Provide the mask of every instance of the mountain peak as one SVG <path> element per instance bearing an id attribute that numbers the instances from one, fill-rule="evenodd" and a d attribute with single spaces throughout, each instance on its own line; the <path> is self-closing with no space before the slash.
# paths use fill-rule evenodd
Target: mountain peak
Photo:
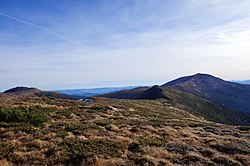
<path id="1" fill-rule="evenodd" d="M 167 87 L 176 85 L 182 83 L 189 81 L 202 81 L 204 80 L 217 81 L 215 80 L 220 81 L 218 80 L 223 81 L 222 79 L 216 77 L 209 74 L 198 73 L 194 75 L 181 77 L 172 81 L 165 83 L 167 84 L 162 85 L 162 87 Z"/>
<path id="2" fill-rule="evenodd" d="M 19 86 L 21 87 L 17 87 L 9 89 L 3 92 L 6 93 L 16 93 L 29 92 L 27 91 L 31 92 L 29 91 L 38 92 L 42 91 L 36 88 L 34 88 Z"/>
<path id="3" fill-rule="evenodd" d="M 208 74 L 200 73 L 198 73 L 189 77 L 194 78 L 207 79 L 205 78 L 217 79 L 221 80 L 221 79 L 212 75 Z"/>
<path id="4" fill-rule="evenodd" d="M 243 85 L 226 81 L 208 74 L 204 74 L 198 73 L 197 74 L 190 76 L 182 77 L 162 85 L 162 87 L 167 87 L 172 88 L 188 93 L 216 102 L 233 110 L 242 111 L 240 112 L 250 113 L 249 105 L 250 95 L 250 86 L 248 85 Z"/>
<path id="5" fill-rule="evenodd" d="M 215 77 L 209 74 L 202 73 L 198 73 L 192 76 L 195 77 Z"/>
<path id="6" fill-rule="evenodd" d="M 170 101 L 170 98 L 165 95 L 163 91 L 163 88 L 161 86 L 155 85 L 154 86 L 145 91 L 135 98 L 140 99 L 144 99 L 153 100 L 162 98 L 165 99 L 169 99 Z"/>

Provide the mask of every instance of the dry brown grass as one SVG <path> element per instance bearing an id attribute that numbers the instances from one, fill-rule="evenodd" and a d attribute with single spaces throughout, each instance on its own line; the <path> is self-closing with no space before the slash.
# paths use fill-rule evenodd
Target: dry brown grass
<path id="1" fill-rule="evenodd" d="M 1 159 L 0 161 L 0 165 L 3 166 L 12 166 L 12 163 L 11 163 L 5 159 Z"/>
<path id="2" fill-rule="evenodd" d="M 32 107 L 37 106 L 50 109 L 44 112 L 49 116 L 49 120 L 41 127 L 31 127 L 25 124 L 21 129 L 19 125 L 7 123 L 0 123 L 1 142 L 10 142 L 19 146 L 12 157 L 6 158 L 0 160 L 0 165 L 7 166 L 12 165 L 68 165 L 68 155 L 65 148 L 62 143 L 66 140 L 78 139 L 82 141 L 101 139 L 107 139 L 112 141 L 121 143 L 127 148 L 119 158 L 110 156 L 100 155 L 95 155 L 88 158 L 83 158 L 81 162 L 82 166 L 87 164 L 94 165 L 106 166 L 113 165 L 154 165 L 198 165 L 241 165 L 246 166 L 250 165 L 250 133 L 236 126 L 232 126 L 217 124 L 202 120 L 191 115 L 183 110 L 176 108 L 170 103 L 166 104 L 165 101 L 139 101 L 107 99 L 99 99 L 92 103 L 85 103 L 77 101 L 65 100 L 33 98 L 18 98 L 12 95 L 11 99 L 6 99 L 0 100 L 0 107 L 6 107 L 19 106 Z M 136 146 L 129 150 L 128 148 L 132 142 Z M 68 131 L 65 129 L 71 124 L 74 126 Z"/>

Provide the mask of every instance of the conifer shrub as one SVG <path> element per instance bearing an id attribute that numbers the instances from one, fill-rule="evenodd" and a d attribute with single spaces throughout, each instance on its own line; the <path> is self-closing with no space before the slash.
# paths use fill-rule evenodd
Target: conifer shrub
<path id="1" fill-rule="evenodd" d="M 12 108 L 0 108 L 0 122 L 5 122 L 26 123 L 31 124 L 37 127 L 41 126 L 42 124 L 48 120 L 48 117 L 42 112 L 44 111 L 35 108 L 23 107 L 14 107 Z"/>
<path id="2" fill-rule="evenodd" d="M 94 157 L 96 156 L 111 157 L 121 157 L 121 156 L 125 151 L 127 149 L 126 145 L 120 142 L 110 140 L 106 139 L 101 139 L 85 140 L 75 139 L 71 139 L 63 142 L 62 144 L 65 150 L 68 157 L 68 161 L 67 162 L 71 164 L 78 164 L 84 161 Z"/>

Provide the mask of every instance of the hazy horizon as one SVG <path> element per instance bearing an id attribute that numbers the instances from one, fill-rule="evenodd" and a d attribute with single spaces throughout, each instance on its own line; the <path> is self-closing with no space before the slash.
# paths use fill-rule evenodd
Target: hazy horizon
<path id="1" fill-rule="evenodd" d="M 129 80 L 121 82 L 99 82 L 91 83 L 67 84 L 58 84 L 46 86 L 42 86 L 22 85 L 17 85 L 0 89 L 0 92 L 4 92 L 6 90 L 17 87 L 26 87 L 37 88 L 41 90 L 50 90 L 54 91 L 61 90 L 70 90 L 85 89 L 89 89 L 108 88 L 113 88 L 132 87 L 138 87 L 158 85 L 162 85 L 168 82 L 172 81 L 181 77 L 190 76 L 195 74 L 190 74 L 192 75 L 186 75 L 174 78 L 170 80 L 160 80 L 154 81 L 144 80 L 140 80 L 140 83 L 134 80 Z M 227 81 L 234 82 L 242 84 L 249 84 L 250 80 L 224 80 Z M 206 73 L 201 73 L 204 74 L 208 74 Z M 194 73 L 197 74 L 199 73 Z"/>
<path id="2" fill-rule="evenodd" d="M 199 1 L 195 0 L 129 0 L 125 1 L 119 0 L 109 0 L 105 1 L 97 0 L 87 1 L 73 0 L 69 1 L 63 0 L 14 0 L 10 1 L 0 0 L 0 47 L 1 51 L 0 72 L 0 91 L 17 86 L 30 86 L 45 89 L 69 89 L 103 87 L 114 87 L 161 84 L 176 78 L 197 73 L 208 73 L 227 80 L 249 80 L 250 74 L 249 57 L 250 47 L 250 1 L 222 0 Z"/>

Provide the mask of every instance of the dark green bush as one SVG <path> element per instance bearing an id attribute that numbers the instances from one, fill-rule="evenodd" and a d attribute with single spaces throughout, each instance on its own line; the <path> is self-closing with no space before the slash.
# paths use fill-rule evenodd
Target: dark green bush
<path id="1" fill-rule="evenodd" d="M 156 118 L 154 119 L 149 119 L 151 120 L 147 121 L 148 125 L 151 125 L 155 127 L 159 127 L 165 124 L 165 119 Z"/>
<path id="2" fill-rule="evenodd" d="M 113 121 L 108 119 L 101 119 L 103 120 L 99 120 L 95 121 L 95 124 L 99 126 L 106 126 L 113 123 Z"/>
<path id="3" fill-rule="evenodd" d="M 92 110 L 106 110 L 106 108 L 101 106 L 93 106 L 89 108 Z"/>
<path id="4" fill-rule="evenodd" d="M 81 133 L 84 131 L 94 129 L 99 129 L 100 127 L 95 124 L 70 124 L 66 126 L 65 129 L 67 131 L 72 132 L 76 134 L 80 134 Z"/>
<path id="5" fill-rule="evenodd" d="M 35 126 L 40 126 L 45 122 L 49 119 L 48 118 L 41 110 L 32 108 L 22 107 L 17 107 L 15 108 L 0 108 L 0 121 L 3 122 L 9 122 L 26 123 L 32 124 Z"/>
<path id="6" fill-rule="evenodd" d="M 62 110 L 64 111 L 57 111 L 56 114 L 58 116 L 62 116 L 69 117 L 72 113 L 73 112 L 66 110 Z"/>
<path id="7" fill-rule="evenodd" d="M 149 137 L 147 138 L 141 138 L 139 141 L 140 144 L 144 146 L 148 146 L 153 147 L 151 146 L 161 147 L 165 146 L 167 144 L 167 140 L 163 137 L 160 138 L 156 137 Z"/>
<path id="8" fill-rule="evenodd" d="M 85 160 L 89 158 L 93 158 L 94 156 L 99 155 L 106 157 L 120 157 L 125 151 L 127 147 L 122 143 L 114 141 L 104 139 L 84 140 L 74 139 L 72 140 L 67 140 L 62 143 L 66 151 L 69 160 L 68 162 L 72 164 L 78 164 Z"/>

